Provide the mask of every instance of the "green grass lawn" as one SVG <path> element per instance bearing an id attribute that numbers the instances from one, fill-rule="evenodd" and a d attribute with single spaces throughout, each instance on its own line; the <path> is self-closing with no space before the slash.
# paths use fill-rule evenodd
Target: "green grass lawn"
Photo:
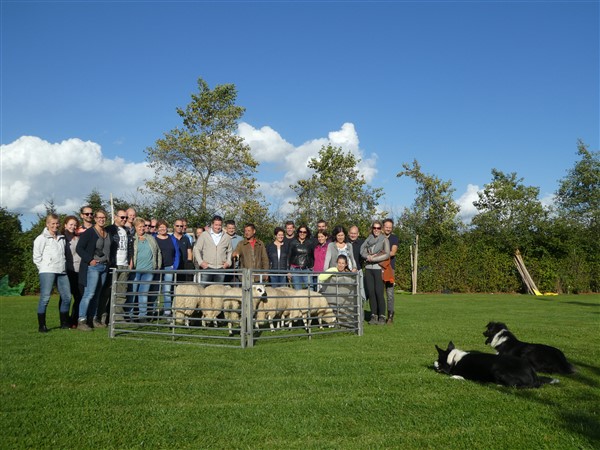
<path id="1" fill-rule="evenodd" d="M 37 333 L 36 311 L 37 297 L 0 298 L 1 402 L 0 442 L 2 448 L 257 448 L 399 448 L 564 449 L 597 448 L 600 444 L 600 296 L 565 296 L 542 298 L 520 295 L 397 295 L 396 323 L 392 326 L 365 326 L 364 336 L 341 334 L 313 338 L 259 341 L 254 348 L 242 349 L 182 345 L 155 340 L 109 339 L 106 329 L 87 333 L 58 329 L 57 298 L 51 299 L 48 324 L 53 330 L 47 334 Z M 435 344 L 445 346 L 452 339 L 458 348 L 491 352 L 484 344 L 483 328 L 489 320 L 504 321 L 521 340 L 551 344 L 561 348 L 579 372 L 572 376 L 559 376 L 560 384 L 527 391 L 455 380 L 435 372 L 431 364 L 436 357 Z"/>

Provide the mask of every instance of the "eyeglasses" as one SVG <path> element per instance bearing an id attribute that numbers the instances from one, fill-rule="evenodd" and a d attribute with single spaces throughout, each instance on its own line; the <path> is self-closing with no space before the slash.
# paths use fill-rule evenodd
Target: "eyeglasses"
<path id="1" fill-rule="evenodd" d="M 373 230 L 381 230 L 381 227 L 377 226 L 372 227 Z"/>
<path id="2" fill-rule="evenodd" d="M 82 213 L 82 215 L 87 216 L 91 216 L 94 214 L 91 212 L 87 213 L 86 211 L 86 213 Z"/>
<path id="3" fill-rule="evenodd" d="M 307 231 L 305 230 L 299 230 L 299 234 L 307 234 Z"/>

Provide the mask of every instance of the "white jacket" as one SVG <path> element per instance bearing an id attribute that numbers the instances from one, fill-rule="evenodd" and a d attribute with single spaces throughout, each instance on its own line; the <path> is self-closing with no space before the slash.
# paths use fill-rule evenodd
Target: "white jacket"
<path id="1" fill-rule="evenodd" d="M 34 240 L 33 249 L 33 261 L 38 269 L 39 273 L 66 273 L 66 254 L 65 256 L 66 241 L 64 236 L 59 234 L 54 238 L 50 233 L 46 227 L 43 232 Z"/>

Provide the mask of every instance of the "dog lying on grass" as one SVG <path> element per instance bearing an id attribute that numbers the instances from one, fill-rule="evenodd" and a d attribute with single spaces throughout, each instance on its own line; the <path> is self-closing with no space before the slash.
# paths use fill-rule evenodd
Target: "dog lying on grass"
<path id="1" fill-rule="evenodd" d="M 532 366 L 524 359 L 506 355 L 498 355 L 474 352 L 468 352 L 456 349 L 452 340 L 445 351 L 437 346 L 438 358 L 433 364 L 437 371 L 450 375 L 457 379 L 465 379 L 482 383 L 493 383 L 504 386 L 523 388 L 537 388 L 545 384 L 553 384 L 559 381 L 548 377 L 538 376 Z"/>
<path id="2" fill-rule="evenodd" d="M 546 373 L 571 374 L 575 372 L 574 366 L 570 364 L 562 351 L 554 347 L 542 344 L 527 343 L 519 341 L 514 334 L 510 332 L 505 324 L 500 322 L 489 322 L 483 334 L 486 338 L 485 344 L 490 346 L 496 350 L 498 354 L 517 357 L 526 359 L 536 371 Z"/>

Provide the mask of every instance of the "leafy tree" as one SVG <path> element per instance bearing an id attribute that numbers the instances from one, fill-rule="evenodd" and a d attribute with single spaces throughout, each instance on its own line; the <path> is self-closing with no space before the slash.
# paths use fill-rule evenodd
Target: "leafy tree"
<path id="1" fill-rule="evenodd" d="M 83 205 L 89 205 L 94 212 L 100 209 L 110 212 L 109 203 L 103 199 L 99 191 L 94 187 L 91 192 L 85 197 L 83 201 Z M 75 211 L 78 218 L 79 216 L 79 211 Z"/>
<path id="2" fill-rule="evenodd" d="M 411 209 L 405 208 L 401 216 L 402 227 L 410 229 L 410 235 L 418 234 L 421 239 L 428 240 L 434 245 L 438 245 L 442 242 L 455 236 L 460 226 L 457 216 L 460 209 L 452 197 L 455 190 L 452 186 L 451 181 L 442 181 L 438 177 L 424 173 L 418 161 L 414 159 L 412 166 L 407 163 L 401 164 L 404 170 L 398 173 L 397 177 L 405 176 L 413 179 L 417 185 L 415 201 Z"/>
<path id="3" fill-rule="evenodd" d="M 190 219 L 208 217 L 214 212 L 222 211 L 228 206 L 255 197 L 256 183 L 254 176 L 258 163 L 251 155 L 249 146 L 236 133 L 237 123 L 246 109 L 236 105 L 237 91 L 233 84 L 218 85 L 211 90 L 205 80 L 198 78 L 198 93 L 191 95 L 192 99 L 185 109 L 177 108 L 177 113 L 183 121 L 183 127 L 173 129 L 156 141 L 155 145 L 145 150 L 149 164 L 155 171 L 154 179 L 146 180 L 146 190 L 156 196 L 158 204 L 168 201 L 179 214 Z"/>
<path id="4" fill-rule="evenodd" d="M 575 163 L 575 166 L 569 170 L 566 176 L 560 180 L 559 188 L 556 193 L 556 199 L 560 211 L 585 225 L 599 224 L 600 220 L 600 151 L 593 152 L 588 149 L 588 146 L 579 139 L 577 153 L 581 159 Z"/>
<path id="5" fill-rule="evenodd" d="M 586 257 L 577 259 L 578 273 L 570 277 L 568 287 L 578 291 L 592 290 L 597 292 L 600 288 L 600 151 L 593 152 L 579 139 L 578 144 L 578 154 L 581 158 L 560 182 L 556 195 L 558 209 L 561 219 L 569 223 L 568 232 L 568 242 L 579 240 L 579 245 L 570 245 L 569 250 L 570 255 L 579 252 Z M 580 275 L 584 271 L 580 264 L 585 264 L 591 280 L 589 287 L 582 283 Z M 572 263 L 569 267 L 575 267 Z"/>
<path id="6" fill-rule="evenodd" d="M 536 233 L 544 227 L 548 214 L 538 198 L 539 194 L 539 188 L 522 184 L 524 178 L 517 178 L 517 173 L 506 174 L 496 169 L 492 169 L 493 180 L 484 186 L 483 191 L 478 193 L 479 199 L 473 203 L 478 211 L 472 221 L 476 234 L 493 243 L 499 251 L 512 253 L 517 248 L 523 250 L 530 249 L 536 238 Z"/>
<path id="7" fill-rule="evenodd" d="M 368 224 L 376 214 L 378 201 L 383 194 L 382 188 L 371 188 L 356 167 L 360 162 L 351 152 L 344 153 L 341 147 L 334 147 L 330 144 L 321 148 L 318 157 L 311 159 L 308 164 L 309 168 L 314 170 L 313 175 L 307 179 L 300 180 L 294 185 L 289 186 L 297 193 L 297 199 L 289 203 L 294 206 L 294 215 L 297 223 L 305 223 L 314 228 L 317 220 L 323 219 L 332 225 L 341 224 L 347 226 L 351 224 L 356 224 L 362 229 L 368 228 Z"/>
<path id="8" fill-rule="evenodd" d="M 23 255 L 20 244 L 22 233 L 22 226 L 19 218 L 19 214 L 9 212 L 6 208 L 0 207 L 0 255 L 3 255 L 0 259 L 0 278 L 9 275 L 9 279 L 12 284 L 16 284 L 22 280 L 21 273 L 23 266 Z"/>

